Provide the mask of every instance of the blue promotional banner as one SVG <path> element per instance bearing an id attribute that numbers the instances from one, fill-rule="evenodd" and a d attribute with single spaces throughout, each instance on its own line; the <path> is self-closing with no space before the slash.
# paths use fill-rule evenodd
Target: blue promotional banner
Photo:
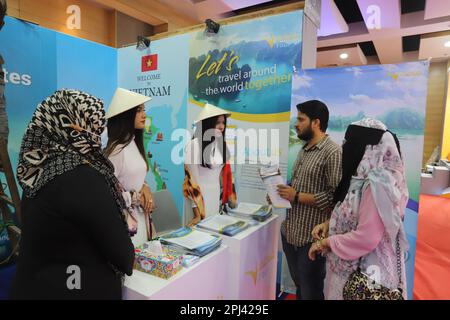
<path id="1" fill-rule="evenodd" d="M 57 89 L 56 50 L 56 33 L 22 21 L 6 17 L 4 27 L 0 33 L 0 52 L 5 62 L 3 66 L 5 73 L 5 87 L 6 107 L 9 124 L 9 131 L 8 149 L 14 170 L 17 164 L 21 141 L 27 125 L 38 103 L 51 94 Z"/>
<path id="2" fill-rule="evenodd" d="M 293 72 L 300 69 L 301 61 L 303 11 L 299 10 L 281 14 L 259 18 L 239 23 L 221 26 L 219 33 L 209 35 L 202 30 L 192 34 L 189 47 L 189 96 L 187 126 L 191 129 L 195 119 L 207 102 L 232 112 L 228 125 L 227 138 L 234 166 L 238 201 L 265 202 L 266 191 L 258 174 L 262 156 L 280 165 L 283 175 L 286 177 L 288 149 L 288 126 Z M 256 133 L 255 145 L 250 144 L 241 147 L 236 143 L 238 130 Z M 243 153 L 244 161 L 239 161 L 239 152 Z M 273 145 L 269 142 L 277 141 L 278 145 Z"/>
<path id="3" fill-rule="evenodd" d="M 149 166 L 149 170 L 146 180 L 153 192 L 166 189 L 170 192 L 181 217 L 183 210 L 183 201 L 182 186 L 184 178 L 184 173 L 182 149 L 183 142 L 172 136 L 176 129 L 185 129 L 186 123 L 186 115 L 188 72 L 188 35 L 181 35 L 151 42 L 150 50 L 138 51 L 135 46 L 118 49 L 118 83 L 121 87 L 153 98 L 146 104 L 147 120 L 144 135 L 144 145 Z M 172 152 L 180 151 L 172 156 Z"/>
<path id="4" fill-rule="evenodd" d="M 10 132 L 9 136 L 8 147 L 13 169 L 17 166 L 18 158 L 22 137 L 36 107 L 40 102 L 57 90 L 63 88 L 69 88 L 83 90 L 104 100 L 106 108 L 117 84 L 117 54 L 116 49 L 62 34 L 28 23 L 12 18 L 6 17 L 4 27 L 0 33 L 0 53 L 3 57 L 5 62 L 4 67 L 6 84 L 5 93 Z"/>
<path id="5" fill-rule="evenodd" d="M 58 89 L 67 88 L 82 90 L 103 99 L 106 107 L 116 87 L 117 79 L 117 53 L 116 49 L 72 37 L 6 16 L 4 28 L 0 31 L 0 54 L 4 59 L 6 111 L 8 116 L 9 128 L 8 150 L 13 170 L 16 170 L 22 138 L 28 124 L 38 104 Z M 0 260 L 7 255 L 6 247 L 7 239 L 6 234 L 0 235 Z"/>
<path id="6" fill-rule="evenodd" d="M 424 61 L 399 64 L 366 66 L 346 68 L 334 68 L 306 70 L 294 75 L 291 106 L 289 166 L 289 174 L 302 144 L 296 134 L 294 126 L 296 121 L 297 112 L 296 105 L 305 101 L 315 99 L 323 101 L 328 107 L 330 112 L 330 118 L 327 132 L 335 143 L 342 144 L 346 128 L 353 122 L 360 120 L 365 117 L 372 117 L 381 121 L 398 136 L 402 153 L 406 166 L 406 175 L 410 199 L 405 214 L 404 226 L 410 246 L 406 263 L 408 298 L 412 297 L 414 270 L 415 245 L 417 232 L 417 218 L 420 187 L 420 177 L 422 162 L 425 118 L 429 63 Z"/>

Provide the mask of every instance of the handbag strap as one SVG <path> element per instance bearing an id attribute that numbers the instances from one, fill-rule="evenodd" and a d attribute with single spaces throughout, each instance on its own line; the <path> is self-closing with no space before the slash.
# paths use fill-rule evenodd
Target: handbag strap
<path id="1" fill-rule="evenodd" d="M 399 280 L 398 285 L 398 289 L 401 290 L 402 282 L 403 284 L 402 278 L 401 257 L 401 253 L 399 239 L 399 233 L 397 234 L 396 241 L 396 251 L 397 269 L 398 278 Z"/>
<path id="2" fill-rule="evenodd" d="M 399 236 L 400 232 L 397 234 L 396 241 L 396 258 L 397 270 L 398 280 L 399 278 L 398 286 L 397 288 L 401 291 L 402 291 L 401 287 L 403 283 L 402 278 L 402 274 L 401 269 L 402 271 L 401 264 L 401 253 L 399 240 Z M 360 273 L 361 271 L 361 265 L 362 259 L 365 257 L 360 257 L 358 261 L 357 269 Z"/>

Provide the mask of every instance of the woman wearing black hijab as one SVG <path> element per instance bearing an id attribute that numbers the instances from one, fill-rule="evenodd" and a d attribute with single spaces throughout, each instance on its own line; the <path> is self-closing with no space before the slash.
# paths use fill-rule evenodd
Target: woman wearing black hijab
<path id="1" fill-rule="evenodd" d="M 17 177 L 24 192 L 22 203 L 22 236 L 16 276 L 13 282 L 11 299 L 121 299 L 122 281 L 124 274 L 131 275 L 134 256 L 134 249 L 127 230 L 125 206 L 112 164 L 102 155 L 100 136 L 105 127 L 105 114 L 102 101 L 88 94 L 74 90 L 60 90 L 42 102 L 37 108 L 23 138 L 17 171 Z"/>

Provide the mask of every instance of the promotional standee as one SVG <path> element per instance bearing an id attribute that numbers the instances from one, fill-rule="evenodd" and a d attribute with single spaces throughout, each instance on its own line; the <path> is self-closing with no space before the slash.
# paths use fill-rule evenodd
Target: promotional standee
<path id="1" fill-rule="evenodd" d="M 117 50 L 112 48 L 59 33 L 12 18 L 6 17 L 4 27 L 0 33 L 0 52 L 5 61 L 3 68 L 5 69 L 6 83 L 5 95 L 7 100 L 7 111 L 10 129 L 8 147 L 13 168 L 16 168 L 20 146 L 25 129 L 37 105 L 56 90 L 62 88 L 68 88 L 81 90 L 103 99 L 106 107 L 108 105 L 117 85 Z M 24 48 L 33 48 L 33 50 L 24 50 Z"/>
<path id="2" fill-rule="evenodd" d="M 182 186 L 184 178 L 183 160 L 181 152 L 184 144 L 183 135 L 177 136 L 177 129 L 186 129 L 186 113 L 188 78 L 188 51 L 189 35 L 181 35 L 151 42 L 150 48 L 140 51 L 134 46 L 118 49 L 118 86 L 153 98 L 146 106 L 147 119 L 144 131 L 144 146 L 149 168 L 146 180 L 153 192 L 164 190 L 168 190 L 174 200 L 181 221 L 183 212 L 183 199 Z"/>
<path id="3" fill-rule="evenodd" d="M 147 117 L 144 133 L 144 147 L 149 169 L 146 180 L 153 192 L 165 191 L 174 203 L 174 214 L 182 224 L 188 212 L 182 190 L 184 175 L 184 148 L 194 129 L 194 121 L 207 102 L 230 112 L 226 137 L 231 154 L 231 162 L 238 202 L 265 203 L 266 191 L 258 170 L 264 164 L 278 164 L 284 180 L 290 181 L 291 167 L 301 145 L 292 128 L 297 113 L 296 104 L 311 99 L 323 100 L 330 109 L 329 135 L 335 142 L 341 143 L 345 129 L 350 123 L 366 116 L 378 118 L 398 134 L 407 169 L 407 177 L 410 196 L 405 222 L 410 248 L 407 264 L 409 293 L 413 285 L 413 270 L 420 173 L 422 149 L 428 64 L 423 62 L 392 65 L 301 71 L 303 11 L 299 10 L 221 26 L 219 34 L 209 34 L 199 31 L 152 41 L 150 47 L 141 51 L 134 46 L 116 49 L 71 37 L 11 18 L 6 18 L 6 25 L 0 34 L 0 50 L 5 62 L 7 110 L 10 122 L 9 151 L 15 168 L 25 127 L 38 103 L 59 88 L 71 88 L 83 90 L 102 99 L 107 107 L 117 86 L 154 98 L 145 105 Z M 277 210 L 278 215 L 233 237 L 221 235 L 222 245 L 189 268 L 183 269 L 167 280 L 137 270 L 127 281 L 126 298 L 161 299 L 274 299 L 277 275 L 283 291 L 291 291 L 290 275 L 277 262 L 282 256 L 279 246 L 279 228 L 285 210 Z M 33 50 L 22 50 L 31 46 Z"/>
<path id="4" fill-rule="evenodd" d="M 192 34 L 189 43 L 189 101 L 187 107 L 187 127 L 190 129 L 205 103 L 210 103 L 231 112 L 227 125 L 227 141 L 230 151 L 238 202 L 247 202 L 264 204 L 267 192 L 259 175 L 259 170 L 262 164 L 275 163 L 279 165 L 285 179 L 287 170 L 289 108 L 290 104 L 293 70 L 300 69 L 302 52 L 301 48 L 303 11 L 299 10 L 278 15 L 222 26 L 218 35 L 209 35 L 201 31 Z M 224 242 L 230 249 L 230 268 L 233 297 L 239 299 L 274 299 L 277 271 L 279 227 L 279 218 L 275 217 L 259 228 L 231 237 L 224 236 Z"/>

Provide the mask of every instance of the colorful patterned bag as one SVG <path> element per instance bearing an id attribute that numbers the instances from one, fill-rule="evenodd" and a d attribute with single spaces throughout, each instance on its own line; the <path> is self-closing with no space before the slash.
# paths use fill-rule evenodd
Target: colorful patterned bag
<path id="1" fill-rule="evenodd" d="M 404 300 L 401 285 L 402 282 L 401 271 L 400 247 L 397 236 L 397 269 L 399 280 L 398 289 L 390 289 L 378 284 L 372 279 L 361 271 L 361 258 L 360 258 L 357 270 L 352 273 L 346 283 L 343 290 L 343 298 L 346 300 Z"/>

